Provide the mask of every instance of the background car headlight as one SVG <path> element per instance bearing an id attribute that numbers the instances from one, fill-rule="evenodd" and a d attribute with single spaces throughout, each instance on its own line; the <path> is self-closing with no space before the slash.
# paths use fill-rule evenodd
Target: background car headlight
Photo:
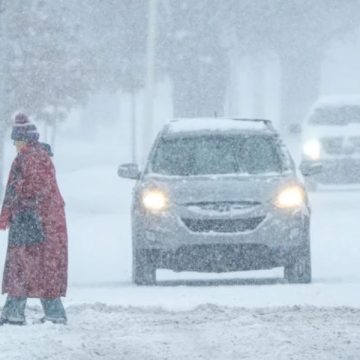
<path id="1" fill-rule="evenodd" d="M 290 208 L 301 207 L 305 202 L 305 193 L 303 189 L 299 186 L 295 185 L 294 186 L 290 186 L 281 191 L 277 197 L 275 201 L 275 205 L 280 208 Z"/>
<path id="2" fill-rule="evenodd" d="M 168 206 L 168 199 L 166 194 L 162 191 L 157 189 L 152 189 L 154 190 L 148 190 L 143 193 L 142 200 L 143 205 L 147 210 L 154 211 L 160 211 L 165 210 Z"/>
<path id="3" fill-rule="evenodd" d="M 304 144 L 303 151 L 303 152 L 306 156 L 312 160 L 318 160 L 320 159 L 321 151 L 321 145 L 319 141 L 317 140 L 310 140 Z"/>

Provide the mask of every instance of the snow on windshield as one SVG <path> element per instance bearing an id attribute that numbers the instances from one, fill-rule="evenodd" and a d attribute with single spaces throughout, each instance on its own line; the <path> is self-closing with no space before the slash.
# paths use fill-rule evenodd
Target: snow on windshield
<path id="1" fill-rule="evenodd" d="M 315 110 L 310 117 L 309 124 L 314 125 L 346 125 L 354 123 L 360 123 L 360 105 L 347 105 L 343 104 L 338 106 L 333 105 L 328 107 L 320 107 Z"/>
<path id="2" fill-rule="evenodd" d="M 193 175 L 242 174 L 260 174 L 270 172 L 281 172 L 283 165 L 280 159 L 274 138 L 263 136 L 237 136 L 216 135 L 212 136 L 178 137 L 161 140 L 155 152 L 154 158 L 151 164 L 151 171 L 165 175 L 177 175 L 186 176 Z"/>

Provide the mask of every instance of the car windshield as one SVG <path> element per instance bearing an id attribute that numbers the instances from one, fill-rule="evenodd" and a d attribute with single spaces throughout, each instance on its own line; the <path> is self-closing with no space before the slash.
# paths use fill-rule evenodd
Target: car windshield
<path id="1" fill-rule="evenodd" d="M 180 176 L 199 175 L 222 174 L 258 174 L 282 171 L 282 164 L 274 138 L 267 136 L 198 136 L 194 137 L 179 137 L 168 139 L 162 139 L 156 149 L 150 166 L 152 172 L 167 175 Z"/>
<path id="2" fill-rule="evenodd" d="M 309 123 L 313 125 L 346 125 L 350 123 L 360 123 L 360 106 L 340 106 L 342 107 L 337 107 L 321 108 L 317 109 L 310 118 Z"/>

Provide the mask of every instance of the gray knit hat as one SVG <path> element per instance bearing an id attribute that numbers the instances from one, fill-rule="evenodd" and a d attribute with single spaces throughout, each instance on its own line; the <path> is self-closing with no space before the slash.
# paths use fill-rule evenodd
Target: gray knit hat
<path id="1" fill-rule="evenodd" d="M 15 141 L 33 142 L 37 142 L 39 138 L 39 134 L 35 125 L 32 123 L 30 121 L 26 114 L 20 113 L 19 112 L 16 116 L 11 135 L 11 139 Z"/>

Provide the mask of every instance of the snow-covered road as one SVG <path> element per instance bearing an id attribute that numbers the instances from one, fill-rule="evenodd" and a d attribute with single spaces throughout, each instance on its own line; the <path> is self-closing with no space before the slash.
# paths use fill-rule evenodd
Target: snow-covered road
<path id="1" fill-rule="evenodd" d="M 204 359 L 219 360 L 229 359 L 300 360 L 314 359 L 321 360 L 359 360 L 360 346 L 359 309 L 343 308 L 324 309 L 311 307 L 292 307 L 252 309 L 233 307 L 220 307 L 212 305 L 203 305 L 187 311 L 168 311 L 158 308 L 128 308 L 98 304 L 70 306 L 67 310 L 71 320 L 68 326 L 36 325 L 18 328 L 3 327 L 0 331 L 0 359 L 48 359 L 55 360 L 76 359 L 139 360 L 143 359 L 166 360 Z M 31 308 L 28 312 L 29 321 L 40 315 L 37 308 Z"/>
<path id="2" fill-rule="evenodd" d="M 312 229 L 312 253 L 314 282 L 309 285 L 288 285 L 282 279 L 282 268 L 269 271 L 236 273 L 215 275 L 158 271 L 159 287 L 135 287 L 130 282 L 131 260 L 130 213 L 131 182 L 117 179 L 115 167 L 103 166 L 65 174 L 59 178 L 67 202 L 70 242 L 70 287 L 65 303 L 69 317 L 69 326 L 32 325 L 32 321 L 42 315 L 37 300 L 31 300 L 28 312 L 28 326 L 21 328 L 0 327 L 0 359 L 175 359 L 360 359 L 360 222 L 360 189 L 328 189 L 310 195 L 313 210 Z M 2 232 L 0 249 L 1 265 L 4 259 L 6 237 Z"/>

